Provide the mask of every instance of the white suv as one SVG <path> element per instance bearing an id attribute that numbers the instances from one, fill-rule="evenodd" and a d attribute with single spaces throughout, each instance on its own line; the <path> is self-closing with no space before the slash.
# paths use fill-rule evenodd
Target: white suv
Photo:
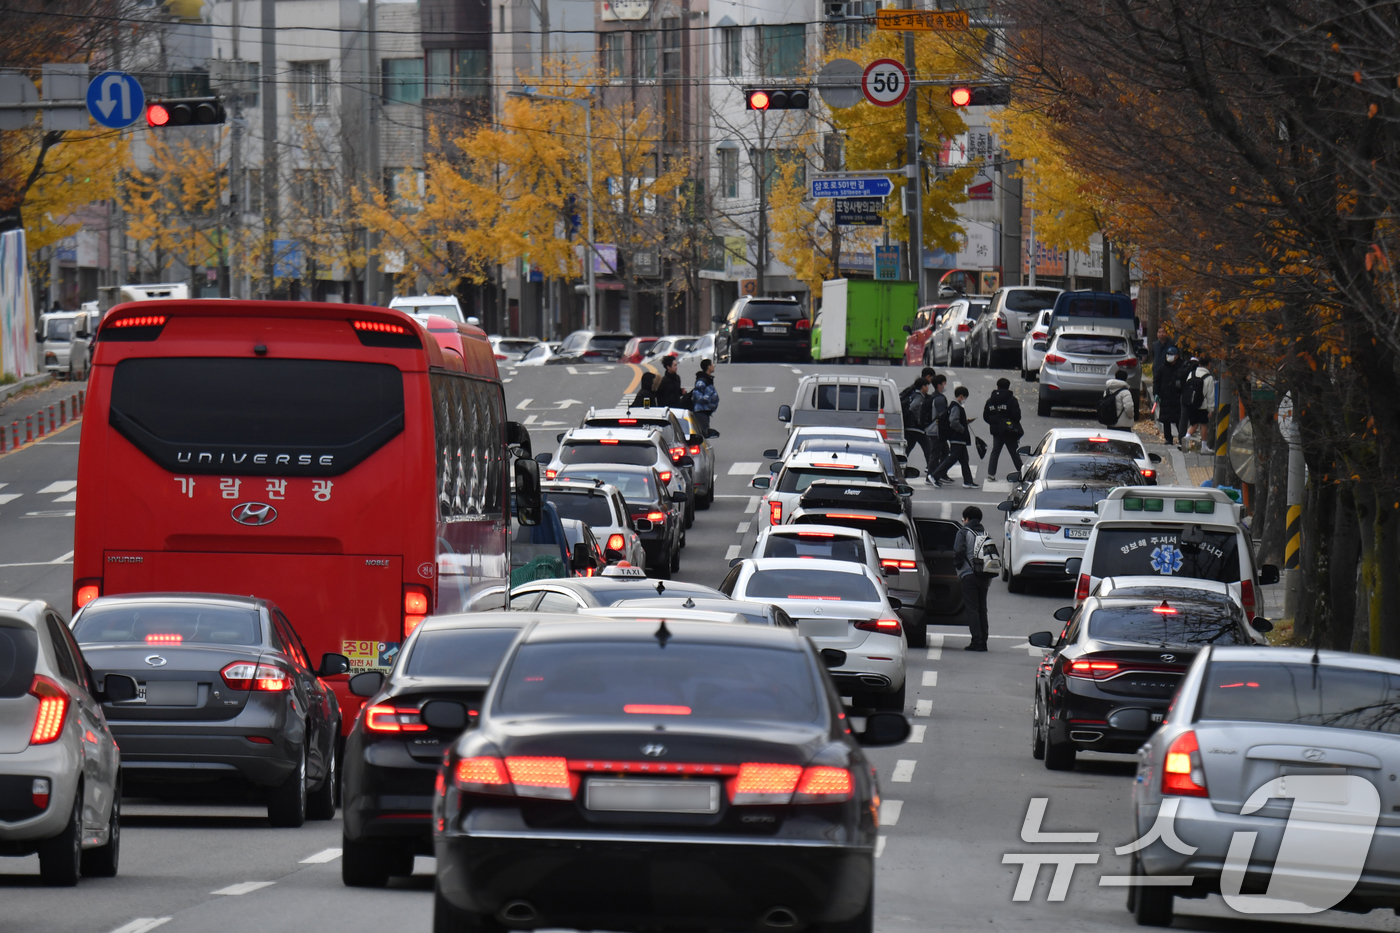
<path id="1" fill-rule="evenodd" d="M 789 457 L 776 477 L 759 476 L 750 481 L 754 488 L 767 490 L 759 505 L 759 514 L 771 525 L 779 525 L 793 512 L 801 495 L 815 480 L 852 481 L 865 481 L 889 485 L 889 478 L 878 458 L 872 455 L 831 452 L 800 452 Z"/>

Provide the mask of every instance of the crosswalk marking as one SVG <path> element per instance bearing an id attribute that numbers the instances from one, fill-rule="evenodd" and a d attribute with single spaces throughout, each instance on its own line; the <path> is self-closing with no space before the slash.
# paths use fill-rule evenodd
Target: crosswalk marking
<path id="1" fill-rule="evenodd" d="M 39 491 L 39 494 L 60 493 L 66 493 L 75 489 L 77 485 L 77 481 L 54 481 Z"/>
<path id="2" fill-rule="evenodd" d="M 16 493 L 10 494 L 0 494 L 0 505 L 6 504 L 16 499 L 20 498 L 22 494 Z"/>
<path id="3" fill-rule="evenodd" d="M 932 700 L 916 700 L 915 716 L 920 717 L 926 717 L 931 716 L 932 710 Z"/>
<path id="4" fill-rule="evenodd" d="M 76 491 L 72 491 L 51 501 L 58 503 L 65 502 L 76 502 L 77 498 Z"/>
<path id="5" fill-rule="evenodd" d="M 941 660 L 942 646 L 938 646 L 936 647 L 929 647 L 927 650 L 927 660 Z"/>
<path id="6" fill-rule="evenodd" d="M 728 471 L 728 475 L 752 475 L 758 472 L 762 464 L 759 462 L 742 461 L 733 463 Z"/>
<path id="7" fill-rule="evenodd" d="M 749 501 L 745 509 L 745 514 L 750 514 L 756 512 L 759 503 L 762 497 L 754 496 L 750 496 Z"/>
<path id="8" fill-rule="evenodd" d="M 740 545 L 736 544 L 734 545 L 730 545 L 726 552 L 725 559 L 727 561 L 739 557 L 740 549 Z"/>
<path id="9" fill-rule="evenodd" d="M 906 742 L 911 743 L 920 744 L 924 742 L 924 738 L 927 726 L 922 724 L 912 726 L 910 735 Z"/>

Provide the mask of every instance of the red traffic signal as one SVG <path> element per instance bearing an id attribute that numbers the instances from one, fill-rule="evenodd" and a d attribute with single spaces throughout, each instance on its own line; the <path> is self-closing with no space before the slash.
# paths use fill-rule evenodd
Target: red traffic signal
<path id="1" fill-rule="evenodd" d="M 983 106 L 1004 106 L 1010 103 L 1011 89 L 1010 85 L 985 85 L 981 86 L 955 86 L 950 89 L 950 102 L 954 107 Z"/>
<path id="2" fill-rule="evenodd" d="M 170 121 L 170 114 L 166 107 L 161 104 L 152 104 L 148 106 L 146 116 L 148 125 L 154 127 L 166 126 Z"/>
<path id="3" fill-rule="evenodd" d="M 198 98 L 170 99 L 150 102 L 146 109 L 146 121 L 149 127 L 183 126 L 190 125 L 213 125 L 225 123 L 225 110 L 217 97 L 202 97 Z"/>
<path id="4" fill-rule="evenodd" d="M 747 99 L 747 109 L 754 110 L 767 110 L 770 105 L 770 97 L 767 91 L 761 90 L 753 90 L 748 92 Z"/>
<path id="5" fill-rule="evenodd" d="M 807 110 L 809 106 L 809 93 L 807 88 L 748 88 L 744 90 L 746 109 L 759 111 L 776 110 Z"/>
<path id="6" fill-rule="evenodd" d="M 958 107 L 965 107 L 970 105 L 972 98 L 972 89 L 968 87 L 955 87 L 951 89 L 950 96 L 953 106 Z"/>

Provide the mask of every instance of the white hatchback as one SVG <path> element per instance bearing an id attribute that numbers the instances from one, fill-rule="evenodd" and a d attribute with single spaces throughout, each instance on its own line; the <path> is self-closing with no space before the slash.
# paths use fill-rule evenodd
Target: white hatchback
<path id="1" fill-rule="evenodd" d="M 1147 452 L 1140 437 L 1133 431 L 1109 429 L 1101 427 L 1088 428 L 1074 427 L 1057 427 L 1049 430 L 1034 448 L 1024 447 L 1019 451 L 1022 455 L 1037 456 L 1047 453 L 1099 454 L 1107 456 L 1130 458 L 1134 460 L 1143 476 L 1151 484 L 1157 484 L 1158 466 L 1162 461 L 1161 455 Z"/>
<path id="2" fill-rule="evenodd" d="M 1064 582 L 1070 577 L 1065 564 L 1071 558 L 1082 557 L 1094 523 L 1097 519 L 1095 504 L 1109 494 L 1111 486 L 1089 484 L 1076 480 L 1038 480 L 1024 491 L 999 504 L 998 509 L 1006 514 L 1004 533 L 1002 578 L 1012 593 L 1023 592 L 1029 580 Z"/>
<path id="3" fill-rule="evenodd" d="M 1039 377 L 1040 368 L 1048 348 L 1049 330 L 1050 320 L 1053 314 L 1053 308 L 1041 310 L 1034 323 L 1026 332 L 1022 342 L 1021 361 L 1021 374 L 1023 379 L 1028 382 L 1036 381 Z"/>

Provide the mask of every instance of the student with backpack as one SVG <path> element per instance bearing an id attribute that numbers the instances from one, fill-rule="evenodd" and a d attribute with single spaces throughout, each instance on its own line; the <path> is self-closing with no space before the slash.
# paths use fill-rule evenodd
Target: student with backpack
<path id="1" fill-rule="evenodd" d="M 970 644 L 963 650 L 987 652 L 988 632 L 988 611 L 987 600 L 992 577 L 1000 572 L 1000 561 L 994 544 L 981 523 L 982 513 L 978 506 L 968 505 L 962 512 L 963 526 L 958 530 L 954 543 L 955 568 L 958 573 L 971 635 Z"/>
<path id="2" fill-rule="evenodd" d="M 1099 423 L 1106 427 L 1131 431 L 1135 423 L 1134 403 L 1131 390 L 1127 383 L 1127 371 L 1118 368 L 1113 378 L 1107 382 L 1104 394 L 1098 403 L 1097 416 Z"/>
<path id="3" fill-rule="evenodd" d="M 904 411 L 905 433 L 911 442 L 918 445 L 925 455 L 925 482 L 932 482 L 931 475 L 936 463 L 933 458 L 932 442 L 928 434 L 931 425 L 933 404 L 931 396 L 932 388 L 929 379 L 921 376 L 916 380 Z"/>
<path id="4" fill-rule="evenodd" d="M 941 486 L 954 482 L 947 473 L 955 463 L 961 466 L 964 488 L 975 489 L 980 487 L 974 482 L 970 467 L 968 450 L 972 442 L 970 423 L 975 420 L 966 413 L 966 402 L 971 392 L 964 386 L 959 386 L 955 391 L 955 400 L 947 409 L 943 422 L 939 424 L 940 435 L 948 445 L 949 452 L 933 472 L 935 485 Z"/>
<path id="5" fill-rule="evenodd" d="M 1010 380 L 1004 377 L 997 380 L 997 388 L 992 392 L 984 406 L 983 419 L 993 440 L 987 475 L 994 480 L 1001 449 L 1006 448 L 1017 472 L 1021 470 L 1022 466 L 1016 443 L 1024 434 L 1021 422 L 1021 412 L 1018 400 L 1010 389 Z"/>
<path id="6" fill-rule="evenodd" d="M 1181 416 L 1180 429 L 1180 449 L 1184 452 L 1194 446 L 1199 451 L 1204 435 L 1204 427 L 1210 420 L 1210 407 L 1213 403 L 1215 394 L 1215 381 L 1206 365 L 1206 359 L 1193 357 L 1179 376 Z"/>

